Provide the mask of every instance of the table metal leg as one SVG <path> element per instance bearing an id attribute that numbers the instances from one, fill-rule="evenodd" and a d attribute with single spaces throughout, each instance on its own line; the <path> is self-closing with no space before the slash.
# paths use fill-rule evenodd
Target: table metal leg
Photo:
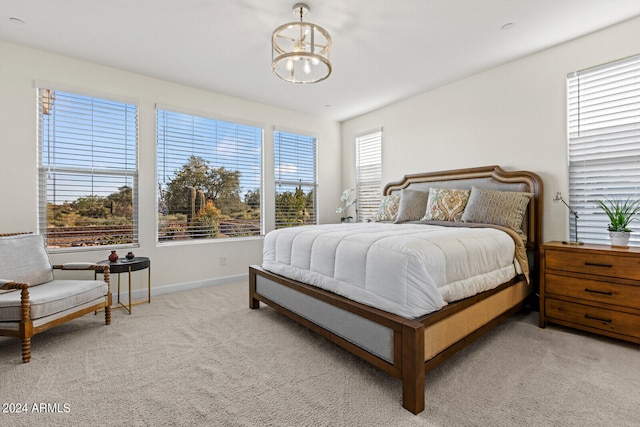
<path id="1" fill-rule="evenodd" d="M 149 263 L 147 268 L 148 272 L 147 277 L 148 282 L 147 285 L 147 291 L 148 295 L 146 301 L 142 300 L 135 302 L 132 301 L 132 267 L 128 265 L 128 269 L 125 271 L 121 271 L 122 273 L 126 272 L 128 279 L 128 300 L 127 304 L 121 301 L 120 295 L 121 289 L 120 279 L 121 272 L 111 274 L 118 274 L 117 295 L 117 306 L 113 308 L 123 307 L 131 316 L 132 312 L 132 306 L 144 303 L 151 303 L 151 268 Z M 94 272 L 94 279 L 98 280 L 97 279 L 97 272 Z M 138 269 L 134 270 L 138 272 Z"/>
<path id="2" fill-rule="evenodd" d="M 121 302 L 120 297 L 120 273 L 116 273 L 118 274 L 118 296 L 117 301 L 119 305 L 120 306 L 124 308 L 129 314 L 130 315 L 132 314 L 131 305 L 131 269 L 129 266 L 128 273 L 128 293 L 129 297 L 128 306 Z"/>
<path id="3" fill-rule="evenodd" d="M 129 307 L 128 309 L 130 315 L 131 313 L 132 296 L 131 294 L 132 292 L 131 287 L 132 289 L 131 276 L 131 267 L 129 267 L 128 272 L 128 282 L 129 286 L 128 291 L 129 298 L 128 300 Z"/>

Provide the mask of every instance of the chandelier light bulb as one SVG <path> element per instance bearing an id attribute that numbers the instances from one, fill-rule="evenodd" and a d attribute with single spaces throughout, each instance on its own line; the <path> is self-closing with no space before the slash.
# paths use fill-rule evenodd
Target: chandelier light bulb
<path id="1" fill-rule="evenodd" d="M 308 60 L 306 60 L 304 66 L 304 72 L 307 74 L 309 74 L 311 71 L 310 61 Z"/>

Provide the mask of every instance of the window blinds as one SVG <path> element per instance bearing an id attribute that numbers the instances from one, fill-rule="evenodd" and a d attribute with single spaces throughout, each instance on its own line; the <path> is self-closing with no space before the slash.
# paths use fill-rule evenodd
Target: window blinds
<path id="1" fill-rule="evenodd" d="M 595 205 L 594 200 L 609 198 L 640 199 L 640 55 L 571 74 L 567 78 L 568 113 L 569 203 L 579 214 L 578 227 L 580 239 L 587 242 L 608 244 L 608 217 Z M 640 233 L 632 233 L 631 244 L 640 245 Z M 640 231 L 639 222 L 631 222 L 631 228 L 635 231 Z"/>
<path id="2" fill-rule="evenodd" d="M 382 161 L 381 154 L 382 130 L 379 130 L 356 137 L 356 172 L 357 194 L 357 207 L 358 205 L 357 218 L 358 221 L 374 217 L 377 213 L 381 197 L 381 166 Z"/>
<path id="3" fill-rule="evenodd" d="M 137 159 L 138 117 L 136 105 L 41 88 L 38 92 L 39 188 L 39 210 L 40 233 L 46 236 L 49 249 L 138 243 L 138 210 L 137 203 L 138 181 Z"/>
<path id="4" fill-rule="evenodd" d="M 158 228 L 158 241 L 163 242 L 209 238 L 223 238 L 252 236 L 261 234 L 260 209 L 261 168 L 263 129 L 253 126 L 217 120 L 158 108 L 157 113 Z"/>
<path id="5" fill-rule="evenodd" d="M 275 223 L 276 229 L 280 228 L 317 223 L 316 202 L 316 138 L 309 136 L 275 130 L 274 135 L 274 157 L 276 198 L 275 207 Z"/>

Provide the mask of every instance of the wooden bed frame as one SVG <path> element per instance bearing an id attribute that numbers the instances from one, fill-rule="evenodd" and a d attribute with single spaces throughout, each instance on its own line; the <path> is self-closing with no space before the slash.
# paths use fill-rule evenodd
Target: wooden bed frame
<path id="1" fill-rule="evenodd" d="M 448 305 L 436 312 L 414 319 L 409 319 L 361 304 L 324 290 L 268 272 L 257 266 L 249 266 L 249 307 L 256 310 L 262 302 L 382 370 L 400 379 L 402 383 L 402 406 L 416 415 L 425 408 L 425 372 L 435 367 L 521 309 L 527 298 L 537 288 L 543 188 L 541 179 L 534 173 L 522 171 L 506 172 L 498 166 L 483 167 L 412 175 L 407 175 L 399 182 L 387 184 L 384 194 L 391 194 L 405 188 L 425 190 L 430 187 L 469 188 L 474 185 L 479 187 L 530 192 L 534 194 L 522 227 L 526 234 L 532 282 L 528 285 L 523 277 L 517 277 L 499 287 Z"/>

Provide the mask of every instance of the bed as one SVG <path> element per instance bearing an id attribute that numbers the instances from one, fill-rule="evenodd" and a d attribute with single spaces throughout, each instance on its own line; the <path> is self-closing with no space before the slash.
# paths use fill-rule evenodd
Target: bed
<path id="1" fill-rule="evenodd" d="M 424 313 L 418 312 L 406 312 L 392 306 L 374 307 L 368 298 L 342 291 L 343 286 L 324 289 L 305 275 L 277 274 L 262 267 L 276 270 L 264 260 L 262 266 L 249 266 L 249 307 L 257 310 L 262 302 L 382 370 L 400 379 L 402 384 L 402 406 L 415 414 L 422 412 L 425 406 L 425 372 L 433 368 L 519 310 L 535 294 L 538 279 L 539 245 L 541 239 L 542 181 L 535 173 L 523 171 L 506 171 L 496 165 L 475 168 L 407 175 L 400 181 L 388 184 L 383 191 L 386 199 L 412 193 L 431 195 L 443 189 L 464 190 L 471 194 L 465 215 L 469 214 L 466 220 L 475 219 L 469 207 L 473 198 L 491 193 L 515 195 L 526 194 L 528 199 L 518 229 L 521 239 L 514 239 L 514 246 L 521 246 L 520 262 L 514 262 L 514 272 L 499 283 L 472 295 L 441 304 L 437 302 Z M 341 230 L 332 225 L 327 235 L 348 234 L 349 228 L 364 236 L 366 225 L 352 225 Z M 493 233 L 499 233 L 492 224 L 451 224 L 451 229 L 468 228 L 491 229 Z M 403 224 L 376 225 L 375 233 L 386 233 L 391 226 L 406 231 L 408 226 Z M 266 243 L 268 235 L 265 239 L 265 260 L 272 258 Z M 425 227 L 438 227 L 444 224 L 435 221 Z M 341 285 L 350 280 L 342 278 Z M 399 215 L 403 215 L 401 205 Z"/>

